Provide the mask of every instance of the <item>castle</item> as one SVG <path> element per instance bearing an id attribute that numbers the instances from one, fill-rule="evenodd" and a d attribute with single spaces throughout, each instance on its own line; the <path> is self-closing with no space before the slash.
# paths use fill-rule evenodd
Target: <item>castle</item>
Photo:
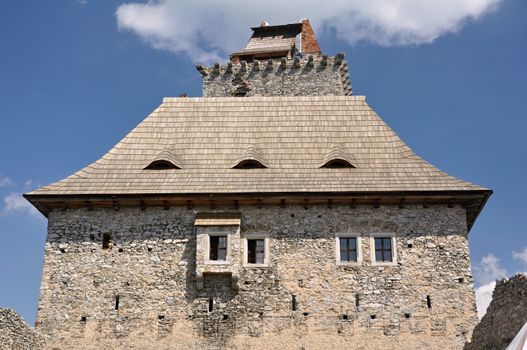
<path id="1" fill-rule="evenodd" d="M 101 159 L 63 180 L 24 195 L 49 221 L 36 329 L 46 337 L 48 349 L 461 349 L 470 336 L 477 321 L 467 235 L 492 191 L 445 174 L 416 155 L 368 105 L 364 96 L 353 95 L 345 55 L 323 56 L 308 20 L 293 24 L 255 27 L 247 47 L 232 54 L 227 65 L 197 66 L 203 78 L 203 97 L 164 98 L 162 104 Z"/>

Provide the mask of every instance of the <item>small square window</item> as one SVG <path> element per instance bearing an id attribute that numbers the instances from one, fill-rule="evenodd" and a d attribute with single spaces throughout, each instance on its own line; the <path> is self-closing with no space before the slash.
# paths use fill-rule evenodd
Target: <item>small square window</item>
<path id="1" fill-rule="evenodd" d="M 374 237 L 375 251 L 375 262 L 393 262 L 392 237 Z"/>
<path id="2" fill-rule="evenodd" d="M 243 260 L 246 267 L 267 267 L 269 263 L 270 259 L 270 254 L 269 247 L 270 237 L 266 234 L 262 234 L 256 233 L 246 235 L 244 239 L 244 256 Z"/>
<path id="3" fill-rule="evenodd" d="M 265 239 L 247 239 L 247 264 L 265 264 Z"/>
<path id="4" fill-rule="evenodd" d="M 340 259 L 341 262 L 357 262 L 358 260 L 357 237 L 339 237 Z"/>
<path id="5" fill-rule="evenodd" d="M 335 246 L 336 252 L 336 261 L 337 265 L 361 265 L 362 260 L 361 251 L 361 244 L 360 235 L 356 234 L 348 233 L 337 233 L 336 236 Z"/>
<path id="6" fill-rule="evenodd" d="M 397 239 L 395 233 L 370 233 L 370 245 L 371 261 L 373 265 L 386 266 L 397 266 Z"/>
<path id="7" fill-rule="evenodd" d="M 209 260 L 218 261 L 225 261 L 227 256 L 227 236 L 209 236 L 210 241 L 209 242 L 209 246 L 210 248 L 209 253 Z"/>

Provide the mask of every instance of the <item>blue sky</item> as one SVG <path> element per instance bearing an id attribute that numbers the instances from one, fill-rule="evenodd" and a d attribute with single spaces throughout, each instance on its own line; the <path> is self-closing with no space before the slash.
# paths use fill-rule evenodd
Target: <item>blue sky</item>
<path id="1" fill-rule="evenodd" d="M 244 45 L 250 34 L 249 25 L 258 25 L 263 18 L 275 25 L 286 20 L 273 12 L 249 17 L 229 11 L 229 18 L 215 12 L 206 13 L 204 21 L 197 15 L 204 0 L 181 8 L 173 1 L 150 2 L 150 7 L 118 1 L 75 0 L 29 1 L 5 0 L 0 15 L 0 205 L 0 305 L 16 308 L 30 324 L 34 322 L 38 298 L 47 221 L 21 200 L 20 194 L 36 187 L 59 180 L 97 159 L 134 127 L 167 96 L 177 96 L 185 91 L 191 96 L 201 96 L 201 75 L 193 68 L 196 61 L 210 61 Z M 292 18 L 309 17 L 316 28 L 322 50 L 328 54 L 346 51 L 355 95 L 366 95 L 368 102 L 401 137 L 422 157 L 450 174 L 493 189 L 494 193 L 470 233 L 471 252 L 477 287 L 484 286 L 496 278 L 527 270 L 526 180 L 527 166 L 527 114 L 523 105 L 527 99 L 527 21 L 527 2 L 519 0 L 480 0 L 482 8 L 458 9 L 464 1 L 453 2 L 455 8 L 436 16 L 436 11 L 422 9 L 410 32 L 396 15 L 388 17 L 359 0 L 355 4 L 366 9 L 361 12 L 349 12 L 352 20 L 332 16 L 331 11 L 344 12 L 337 6 L 350 6 L 339 0 L 325 13 L 287 13 Z M 189 26 L 160 26 L 161 21 L 176 22 L 188 20 Z M 410 5 L 401 11 L 403 19 L 414 10 L 411 0 L 399 0 Z M 374 27 L 364 29 L 364 23 L 375 23 Z M 464 17 L 464 11 L 476 11 Z M 450 27 L 444 27 L 444 23 L 455 23 Z"/>

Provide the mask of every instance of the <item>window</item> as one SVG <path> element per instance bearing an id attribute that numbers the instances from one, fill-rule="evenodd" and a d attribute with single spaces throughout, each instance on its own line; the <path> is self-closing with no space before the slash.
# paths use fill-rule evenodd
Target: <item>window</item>
<path id="1" fill-rule="evenodd" d="M 265 239 L 248 239 L 247 242 L 248 248 L 247 252 L 248 256 L 247 257 L 247 262 L 250 264 L 264 264 L 265 260 Z"/>
<path id="2" fill-rule="evenodd" d="M 269 248 L 269 236 L 266 234 L 250 234 L 245 236 L 244 241 L 244 266 L 249 267 L 267 267 L 270 259 Z"/>
<path id="3" fill-rule="evenodd" d="M 342 159 L 334 159 L 329 161 L 320 167 L 327 168 L 335 168 L 333 169 L 342 168 L 355 168 L 349 161 Z"/>
<path id="4" fill-rule="evenodd" d="M 370 242 L 371 260 L 373 265 L 397 265 L 396 237 L 394 233 L 372 233 Z"/>
<path id="5" fill-rule="evenodd" d="M 210 241 L 209 242 L 209 248 L 210 246 L 209 255 L 209 260 L 220 261 L 225 261 L 227 256 L 227 236 L 209 236 Z"/>
<path id="6" fill-rule="evenodd" d="M 340 262 L 357 262 L 358 255 L 357 252 L 357 237 L 339 237 L 340 253 Z"/>
<path id="7" fill-rule="evenodd" d="M 337 265 L 360 265 L 362 261 L 360 242 L 360 236 L 357 234 L 344 233 L 340 233 L 336 235 L 336 242 L 335 246 L 336 252 L 336 261 Z"/>
<path id="8" fill-rule="evenodd" d="M 180 167 L 179 167 L 173 163 L 167 160 L 156 160 L 151 163 L 146 167 L 143 169 L 154 170 L 159 170 L 176 169 L 180 169 Z"/>
<path id="9" fill-rule="evenodd" d="M 266 166 L 256 160 L 248 159 L 250 160 L 244 160 L 233 167 L 236 169 L 253 169 L 266 168 Z"/>
<path id="10" fill-rule="evenodd" d="M 380 262 L 392 262 L 393 257 L 392 252 L 392 237 L 374 237 L 375 245 L 375 261 Z"/>

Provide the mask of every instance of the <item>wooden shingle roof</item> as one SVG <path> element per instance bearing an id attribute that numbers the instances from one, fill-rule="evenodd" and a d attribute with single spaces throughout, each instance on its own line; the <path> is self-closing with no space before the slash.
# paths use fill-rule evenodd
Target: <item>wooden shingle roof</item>
<path id="1" fill-rule="evenodd" d="M 371 108 L 361 96 L 315 96 L 309 97 L 261 97 L 165 98 L 162 104 L 106 154 L 102 158 L 63 180 L 43 187 L 28 194 L 32 198 L 49 195 L 97 195 L 231 193 L 346 192 L 437 191 L 475 191 L 487 189 L 448 175 L 417 156 Z M 321 160 L 344 150 L 356 168 L 331 169 L 320 168 Z M 246 154 L 263 161 L 268 168 L 256 169 L 232 169 L 233 164 Z M 157 159 L 172 156 L 180 169 L 144 170 L 144 166 Z"/>

